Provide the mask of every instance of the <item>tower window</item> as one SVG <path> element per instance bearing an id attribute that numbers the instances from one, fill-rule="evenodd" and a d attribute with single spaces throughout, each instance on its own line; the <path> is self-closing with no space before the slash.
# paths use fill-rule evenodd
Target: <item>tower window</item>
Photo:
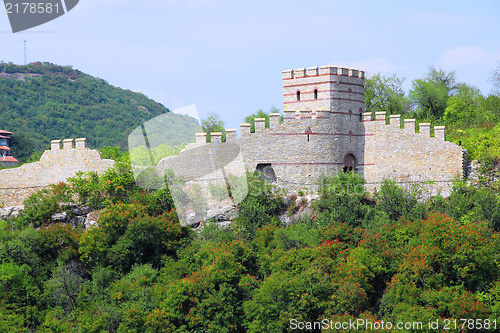
<path id="1" fill-rule="evenodd" d="M 297 97 L 297 101 L 300 101 L 300 91 L 297 91 L 296 95 Z"/>
<path id="2" fill-rule="evenodd" d="M 314 91 L 314 99 L 318 99 L 318 91 L 316 88 Z"/>

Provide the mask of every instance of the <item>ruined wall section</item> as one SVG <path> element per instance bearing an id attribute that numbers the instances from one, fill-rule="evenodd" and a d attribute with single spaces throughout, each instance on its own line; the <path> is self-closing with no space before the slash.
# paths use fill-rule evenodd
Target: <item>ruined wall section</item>
<path id="1" fill-rule="evenodd" d="M 0 170 L 0 203 L 4 206 L 10 206 L 21 205 L 27 197 L 41 189 L 46 188 L 50 185 L 64 182 L 67 178 L 75 176 L 78 171 L 95 171 L 101 175 L 105 170 L 114 166 L 114 160 L 102 159 L 100 152 L 97 150 L 92 150 L 86 147 L 86 138 L 79 139 L 53 140 L 51 143 L 51 150 L 46 150 L 43 154 L 38 162 L 24 164 L 20 167 Z"/>
<path id="2" fill-rule="evenodd" d="M 365 148 L 365 161 L 364 176 L 367 182 L 369 191 L 379 187 L 384 179 L 393 179 L 402 185 L 406 185 L 410 183 L 419 183 L 435 194 L 440 192 L 446 196 L 452 188 L 451 180 L 463 176 L 463 161 L 462 148 L 454 143 L 445 141 L 444 136 L 445 130 L 444 126 L 434 126 L 435 137 L 430 137 L 431 127 L 429 123 L 419 123 L 420 131 L 415 133 L 415 119 L 404 119 L 404 128 L 401 128 L 401 120 L 399 115 L 390 115 L 390 125 L 386 125 L 386 112 L 377 112 L 373 121 L 371 113 L 364 113 L 364 123 L 366 131 Z"/>

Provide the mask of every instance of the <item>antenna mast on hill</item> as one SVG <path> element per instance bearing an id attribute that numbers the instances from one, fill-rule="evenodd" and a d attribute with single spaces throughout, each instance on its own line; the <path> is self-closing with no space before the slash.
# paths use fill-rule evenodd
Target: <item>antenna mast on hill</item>
<path id="1" fill-rule="evenodd" d="M 24 40 L 24 63 L 25 67 L 27 65 L 26 58 L 26 40 Z"/>

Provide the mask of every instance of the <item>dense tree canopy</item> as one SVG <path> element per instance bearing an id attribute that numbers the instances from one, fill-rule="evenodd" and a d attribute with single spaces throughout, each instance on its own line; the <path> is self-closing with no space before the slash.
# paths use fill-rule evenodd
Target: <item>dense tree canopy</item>
<path id="1" fill-rule="evenodd" d="M 446 139 L 460 144 L 468 150 L 469 158 L 492 161 L 500 159 L 500 154 L 498 134 L 500 130 L 500 93 L 495 89 L 488 95 L 483 95 L 478 89 L 463 82 L 458 82 L 454 71 L 447 72 L 430 66 L 428 73 L 422 78 L 413 80 L 410 91 L 407 95 L 401 86 L 405 78 L 400 78 L 395 75 L 388 77 L 384 76 L 379 73 L 366 78 L 365 89 L 365 103 L 367 112 L 385 111 L 389 114 L 401 114 L 402 118 L 416 118 L 418 122 L 430 122 L 434 125 L 446 125 Z M 500 80 L 500 66 L 496 67 L 490 79 L 494 87 L 498 88 Z"/>
<path id="2" fill-rule="evenodd" d="M 448 200 L 439 196 L 423 201 L 418 191 L 402 188 L 388 181 L 373 198 L 363 190 L 363 178 L 350 173 L 322 180 L 320 198 L 311 208 L 311 212 L 293 220 L 287 227 L 277 217 L 282 214 L 298 212 L 292 205 L 286 207 L 285 200 L 297 200 L 292 196 L 287 196 L 255 175 L 248 175 L 250 194 L 241 204 L 239 214 L 231 229 L 221 228 L 212 220 L 199 232 L 180 226 L 168 190 L 145 192 L 134 186 L 129 169 L 121 167 L 101 176 L 84 174 L 32 196 L 26 203 L 26 211 L 17 218 L 0 222 L 0 328 L 8 332 L 290 332 L 297 323 L 333 322 L 362 319 L 374 322 L 439 321 L 468 318 L 494 321 L 500 313 L 500 269 L 497 261 L 500 256 L 500 201 L 492 188 L 467 186 L 458 182 Z M 79 202 L 103 209 L 97 225 L 86 229 L 51 222 L 50 216 Z M 427 326 L 421 331 L 434 332 Z"/>

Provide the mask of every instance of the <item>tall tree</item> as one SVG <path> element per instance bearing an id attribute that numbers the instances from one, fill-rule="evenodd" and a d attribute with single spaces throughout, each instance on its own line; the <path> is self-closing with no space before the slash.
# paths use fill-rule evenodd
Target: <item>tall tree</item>
<path id="1" fill-rule="evenodd" d="M 365 95 L 364 95 L 366 110 L 368 112 L 385 111 L 389 114 L 403 114 L 409 111 L 409 101 L 403 90 L 402 85 L 406 78 L 399 78 L 395 75 L 388 77 L 384 76 L 378 73 L 365 80 Z"/>
<path id="2" fill-rule="evenodd" d="M 466 84 L 461 84 L 457 93 L 448 99 L 443 118 L 447 125 L 451 125 L 456 124 L 467 128 L 476 125 L 485 114 L 480 107 L 480 103 L 483 99 L 479 89 L 469 86 Z"/>
<path id="3" fill-rule="evenodd" d="M 210 133 L 213 132 L 222 132 L 222 138 L 223 142 L 225 139 L 225 135 L 224 122 L 217 113 L 213 112 L 209 112 L 207 118 L 203 119 L 201 123 L 203 132 L 207 133 L 207 142 L 210 142 Z"/>
<path id="4" fill-rule="evenodd" d="M 442 70 L 431 67 L 426 77 L 422 79 L 417 79 L 412 82 L 412 88 L 409 95 L 415 106 L 418 115 L 423 118 L 425 117 L 429 117 L 437 119 L 441 119 L 446 108 L 448 99 L 456 93 L 457 93 L 460 85 L 457 83 L 454 70 L 448 73 Z"/>
<path id="5" fill-rule="evenodd" d="M 265 118 L 265 127 L 269 127 L 269 113 L 280 113 L 279 109 L 275 108 L 277 107 L 272 106 L 269 112 L 265 112 L 261 109 L 257 111 L 257 112 L 246 117 L 245 116 L 244 122 L 246 123 L 250 123 L 251 126 L 250 129 L 251 132 L 255 132 L 255 118 Z"/>

